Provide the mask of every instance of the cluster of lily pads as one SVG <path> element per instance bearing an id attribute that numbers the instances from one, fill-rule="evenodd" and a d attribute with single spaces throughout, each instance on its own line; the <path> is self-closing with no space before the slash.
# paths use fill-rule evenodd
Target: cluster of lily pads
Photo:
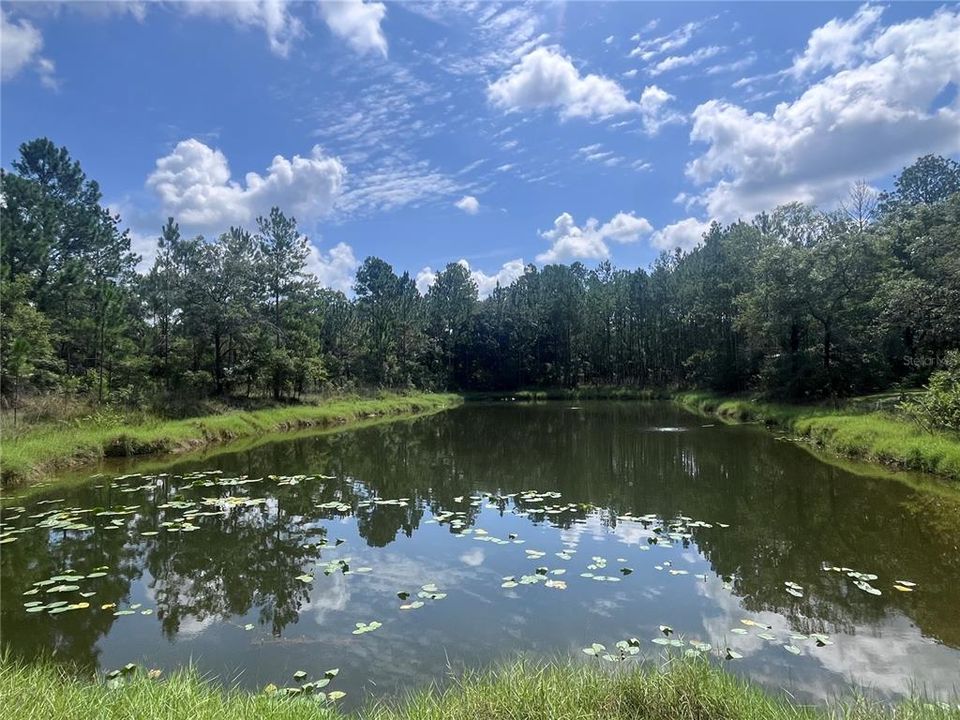
<path id="1" fill-rule="evenodd" d="M 823 571 L 840 573 L 851 579 L 856 587 L 868 594 L 878 596 L 883 592 L 879 589 L 870 583 L 879 579 L 876 574 L 858 571 L 848 567 L 840 567 L 831 565 L 830 563 L 824 562 L 822 566 Z M 917 585 L 912 581 L 899 579 L 893 582 L 893 588 L 900 592 L 913 592 Z"/>
<path id="2" fill-rule="evenodd" d="M 501 545 L 526 543 L 514 532 L 501 539 L 478 527 L 471 527 L 473 508 L 484 507 L 503 512 L 511 501 L 514 515 L 538 521 L 545 517 L 592 509 L 589 505 L 559 502 L 562 493 L 528 490 L 516 493 L 458 496 L 452 499 L 465 509 L 440 511 L 424 522 L 448 526 L 456 537 Z M 172 498 L 156 507 L 167 512 L 155 530 L 141 532 L 141 536 L 199 531 L 199 517 L 226 516 L 232 509 L 266 505 L 268 498 L 234 495 L 185 500 L 182 494 L 172 494 Z M 33 527 L 75 532 L 121 529 L 139 509 L 139 505 L 124 505 L 109 509 L 53 508 L 27 516 L 37 521 Z M 646 543 L 637 549 L 687 547 L 693 539 L 693 531 L 700 528 L 728 528 L 728 524 L 708 522 L 681 515 L 667 519 L 654 514 L 636 515 L 628 512 L 615 516 L 618 523 L 639 523 L 647 532 Z M 312 478 L 336 479 L 320 475 L 269 476 L 265 478 L 223 477 L 222 471 L 204 471 L 175 477 L 183 488 L 234 487 L 266 482 L 292 487 Z M 771 626 L 745 618 L 729 633 L 740 636 L 749 635 L 752 627 L 760 639 L 779 645 L 790 654 L 801 655 L 804 642 L 820 648 L 833 644 L 827 635 L 791 633 L 785 638 L 776 636 Z M 37 583 L 23 595 L 77 593 L 80 598 L 92 597 L 96 591 L 82 589 L 81 582 L 107 576 L 105 565 L 84 575 L 67 570 Z M 716 648 L 697 639 L 682 641 L 667 624 L 659 627 L 660 635 L 649 642 L 681 650 L 689 657 L 714 653 L 730 661 L 742 658 L 742 654 L 732 647 Z M 310 676 L 303 670 L 293 674 L 298 687 L 280 688 L 270 684 L 265 691 L 279 695 L 302 695 L 325 701 L 338 701 L 346 693 L 323 690 L 339 672 L 334 668 L 315 681 L 301 683 Z M 530 573 L 502 577 L 500 587 L 507 589 L 541 584 L 554 590 L 567 590 L 566 569 L 540 565 Z M 634 572 L 625 558 L 616 558 L 617 566 L 601 556 L 593 556 L 579 577 L 599 582 L 618 583 Z M 640 654 L 643 642 L 633 637 L 616 641 L 610 649 L 596 642 L 582 652 L 607 662 L 622 662 Z M 411 498 L 370 498 L 348 503 L 339 498 L 315 504 L 315 508 L 348 514 L 359 508 L 380 506 L 409 507 Z M 447 597 L 434 583 L 427 583 L 412 597 L 410 591 L 397 592 L 401 611 L 416 610 Z M 24 603 L 27 612 L 55 614 L 92 607 L 90 601 L 74 598 L 66 600 L 30 600 Z M 317 568 L 325 575 L 373 572 L 371 567 L 351 567 L 350 557 L 329 560 L 295 578 L 305 584 L 313 583 Z M 131 475 L 116 477 L 110 484 L 125 494 L 153 490 L 169 475 Z M 879 579 L 873 574 L 823 563 L 823 570 L 844 574 L 863 592 L 878 596 L 882 592 L 871 583 Z M 27 513 L 26 507 L 11 507 L 0 526 L 0 545 L 17 541 L 18 535 L 30 529 L 9 526 Z M 99 606 L 104 610 L 114 610 L 114 616 L 153 613 L 137 603 L 121 609 L 110 603 Z M 356 622 L 351 634 L 360 636 L 380 629 L 382 621 Z M 690 573 L 666 560 L 653 565 L 654 569 L 676 577 Z M 564 542 L 563 549 L 553 554 L 561 561 L 572 561 L 577 553 L 576 542 Z M 796 598 L 804 598 L 804 587 L 794 581 L 785 581 L 785 592 Z M 901 592 L 912 592 L 917 584 L 907 580 L 896 580 L 892 587 Z M 523 550 L 526 560 L 541 561 L 548 553 L 528 548 Z M 110 680 L 121 679 L 136 669 L 132 664 L 107 675 Z M 339 538 L 332 542 L 323 537 L 313 547 L 337 547 L 345 541 Z M 58 505 L 66 501 L 59 499 L 38 501 L 37 505 Z M 124 487 L 119 484 L 130 479 L 137 482 Z M 248 623 L 242 629 L 252 631 L 255 625 Z M 695 577 L 706 582 L 706 573 Z M 726 579 L 722 587 L 732 589 Z"/>
<path id="3" fill-rule="evenodd" d="M 560 568 L 551 570 L 544 566 L 537 568 L 534 574 L 527 574 L 520 577 L 518 580 L 516 576 L 504 576 L 500 587 L 509 589 L 517 587 L 519 585 L 531 585 L 539 583 L 543 583 L 548 588 L 560 590 L 566 589 L 567 586 L 565 581 L 549 577 L 551 575 L 556 576 L 563 575 L 567 570 Z"/>
<path id="4" fill-rule="evenodd" d="M 106 673 L 107 685 L 110 689 L 115 689 L 121 685 L 135 674 L 138 666 L 134 663 L 128 663 L 121 668 L 112 670 Z M 153 680 L 159 679 L 162 674 L 161 670 L 155 668 L 146 671 L 146 677 Z"/>
<path id="5" fill-rule="evenodd" d="M 659 625 L 661 635 L 650 640 L 654 644 L 683 650 L 686 657 L 698 657 L 715 653 L 726 660 L 741 660 L 744 655 L 731 647 L 715 648 L 711 644 L 695 639 L 684 641 L 674 636 L 674 629 L 667 625 Z M 798 656 L 803 652 L 795 643 L 803 641 L 812 641 L 816 647 L 822 648 L 833 644 L 827 635 L 816 633 L 809 634 L 791 633 L 785 642 L 771 632 L 771 626 L 751 619 L 743 619 L 739 621 L 745 626 L 759 628 L 757 636 L 765 640 L 778 643 L 788 652 Z M 606 647 L 599 643 L 594 643 L 589 647 L 582 650 L 585 654 L 610 662 L 621 662 L 639 654 L 643 642 L 633 637 L 616 642 L 614 651 L 608 651 Z M 730 630 L 736 635 L 749 635 L 747 628 L 737 627 Z"/>
<path id="6" fill-rule="evenodd" d="M 417 599 L 410 602 L 406 602 L 410 597 L 410 593 L 406 591 L 401 591 L 397 592 L 397 597 L 404 603 L 399 606 L 399 610 L 413 610 L 421 608 L 425 605 L 425 600 L 438 601 L 447 597 L 446 593 L 440 591 L 436 584 L 432 583 L 422 585 L 417 594 Z"/>
<path id="7" fill-rule="evenodd" d="M 335 702 L 346 696 L 345 692 L 337 690 L 327 691 L 322 690 L 327 687 L 339 673 L 339 668 L 333 668 L 324 672 L 322 676 L 313 681 L 303 682 L 310 676 L 305 670 L 297 670 L 293 675 L 293 680 L 299 684 L 295 687 L 288 687 L 280 688 L 273 684 L 267 685 L 264 689 L 265 694 L 278 697 L 288 697 L 305 696 L 319 702 Z"/>
<path id="8" fill-rule="evenodd" d="M 75 573 L 70 571 L 56 575 L 46 579 L 34 582 L 32 588 L 22 594 L 27 597 L 38 596 L 42 593 L 46 595 L 76 594 L 85 599 L 73 602 L 66 600 L 56 600 L 46 603 L 40 600 L 30 600 L 23 603 L 27 613 L 34 613 L 45 612 L 50 615 L 55 615 L 65 612 L 89 608 L 91 604 L 86 599 L 92 597 L 97 593 L 93 590 L 82 590 L 81 585 L 77 584 L 86 580 L 92 580 L 106 576 L 107 566 L 101 566 L 86 574 Z"/>

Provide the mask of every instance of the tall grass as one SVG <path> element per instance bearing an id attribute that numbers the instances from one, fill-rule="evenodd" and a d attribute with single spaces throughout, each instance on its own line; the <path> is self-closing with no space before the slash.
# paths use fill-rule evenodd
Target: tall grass
<path id="1" fill-rule="evenodd" d="M 960 480 L 960 436 L 947 432 L 927 432 L 904 417 L 877 411 L 864 411 L 853 406 L 837 409 L 819 406 L 776 404 L 744 399 L 732 399 L 705 393 L 681 393 L 674 398 L 688 409 L 739 422 L 757 422 L 780 428 L 811 441 L 819 446 L 850 457 L 887 464 L 898 468 L 932 473 Z"/>
<path id="2" fill-rule="evenodd" d="M 860 698 L 836 701 L 824 706 L 808 707 L 767 693 L 703 660 L 678 660 L 665 666 L 606 671 L 590 664 L 546 664 L 520 661 L 488 672 L 469 673 L 452 681 L 443 689 L 419 690 L 400 700 L 369 704 L 354 715 L 371 720 L 704 720 L 958 720 L 960 711 L 957 706 L 914 699 L 889 707 Z M 113 690 L 102 680 L 76 679 L 51 666 L 2 663 L 0 667 L 0 717 L 4 720 L 177 720 L 276 720 L 337 719 L 347 717 L 331 703 L 315 696 L 286 697 L 221 688 L 206 682 L 193 670 L 181 671 L 164 680 L 153 680 L 138 672 Z"/>
<path id="3" fill-rule="evenodd" d="M 232 411 L 221 414 L 181 420 L 148 419 L 134 423 L 109 419 L 37 427 L 19 436 L 4 439 L 0 453 L 0 479 L 6 484 L 40 478 L 52 472 L 107 457 L 182 452 L 208 444 L 290 430 L 343 424 L 368 417 L 428 412 L 452 406 L 460 401 L 459 395 L 415 393 L 411 394 L 386 394 L 370 399 L 346 398 L 315 404 L 300 404 L 250 411 Z"/>

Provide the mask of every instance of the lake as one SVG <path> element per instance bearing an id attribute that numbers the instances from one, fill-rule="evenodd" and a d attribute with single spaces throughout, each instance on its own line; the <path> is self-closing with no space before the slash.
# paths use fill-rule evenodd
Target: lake
<path id="1" fill-rule="evenodd" d="M 707 651 L 731 670 L 809 702 L 848 693 L 851 684 L 888 699 L 921 687 L 937 697 L 954 698 L 960 673 L 960 492 L 930 479 L 888 477 L 822 460 L 791 441 L 753 426 L 726 426 L 665 403 L 476 403 L 427 417 L 265 443 L 241 450 L 220 449 L 167 464 L 135 465 L 5 503 L 0 541 L 2 645 L 16 658 L 46 656 L 106 672 L 131 662 L 168 672 L 191 661 L 205 673 L 245 687 L 291 686 L 300 669 L 315 681 L 328 669 L 340 668 L 325 690 L 345 691 L 344 707 L 443 680 L 451 669 L 479 668 L 521 655 L 605 663 L 581 651 L 599 642 L 617 663 L 616 641 L 637 638 L 640 651 L 627 659 Z"/>

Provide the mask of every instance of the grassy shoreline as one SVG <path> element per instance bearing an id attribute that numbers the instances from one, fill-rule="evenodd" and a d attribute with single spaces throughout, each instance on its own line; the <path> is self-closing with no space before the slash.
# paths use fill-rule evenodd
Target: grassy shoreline
<path id="1" fill-rule="evenodd" d="M 0 664 L 0 717 L 4 720 L 78 720 L 136 718 L 140 720 L 286 720 L 363 718 L 371 720 L 638 720 L 954 720 L 960 717 L 960 705 L 912 699 L 889 706 L 854 696 L 819 706 L 808 706 L 766 692 L 707 661 L 677 659 L 659 667 L 643 666 L 608 671 L 593 665 L 572 662 L 546 663 L 520 661 L 486 672 L 469 672 L 452 680 L 444 689 L 430 688 L 410 693 L 402 699 L 369 703 L 355 714 L 343 713 L 319 691 L 311 695 L 289 696 L 218 688 L 189 668 L 157 681 L 142 671 L 132 672 L 115 688 L 102 679 L 77 679 L 49 665 Z"/>
<path id="2" fill-rule="evenodd" d="M 821 448 L 852 458 L 881 464 L 904 470 L 925 472 L 960 481 L 960 437 L 946 432 L 928 433 L 908 421 L 883 412 L 859 410 L 851 407 L 837 409 L 819 406 L 778 404 L 700 392 L 688 392 L 675 394 L 674 401 L 689 410 L 731 422 L 757 422 L 769 427 L 777 428 L 809 441 Z"/>
<path id="3" fill-rule="evenodd" d="M 6 486 L 37 480 L 54 473 L 97 461 L 105 457 L 125 457 L 164 453 L 177 454 L 214 444 L 282 432 L 343 425 L 372 417 L 409 415 L 442 410 L 461 403 L 461 396 L 449 394 L 413 393 L 409 394 L 384 394 L 374 398 L 343 398 L 317 404 L 292 405 L 253 411 L 235 411 L 180 420 L 154 420 L 130 425 L 90 426 L 42 426 L 17 437 L 4 440 L 0 460 L 0 481 Z"/>

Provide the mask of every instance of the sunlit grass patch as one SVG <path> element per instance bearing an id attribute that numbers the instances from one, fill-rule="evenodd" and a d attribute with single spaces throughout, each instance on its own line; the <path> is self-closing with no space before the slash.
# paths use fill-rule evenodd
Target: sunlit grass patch
<path id="1" fill-rule="evenodd" d="M 179 420 L 148 419 L 134 424 L 124 424 L 122 420 L 111 423 L 98 423 L 39 426 L 20 436 L 4 439 L 0 469 L 4 484 L 38 478 L 54 471 L 107 457 L 143 455 L 155 453 L 180 452 L 208 444 L 284 431 L 344 424 L 369 417 L 427 412 L 453 406 L 461 400 L 457 395 L 421 393 L 401 394 L 388 393 L 374 398 L 343 398 L 312 404 L 297 404 L 251 411 L 233 411 L 222 414 Z"/>
<path id="2" fill-rule="evenodd" d="M 520 661 L 486 672 L 469 672 L 451 679 L 444 687 L 412 691 L 405 697 L 371 704 L 351 716 L 373 720 L 775 720 L 954 720 L 960 717 L 958 706 L 915 699 L 888 706 L 856 696 L 824 706 L 806 706 L 781 695 L 772 695 L 704 660 L 675 660 L 662 665 L 609 671 L 590 663 L 543 663 Z M 0 667 L 0 717 L 4 720 L 65 720 L 112 719 L 271 720 L 331 719 L 349 717 L 322 693 L 289 697 L 279 692 L 252 693 L 236 689 L 224 689 L 201 678 L 195 670 L 187 669 L 164 679 L 153 679 L 144 671 L 133 672 L 121 681 L 74 678 L 51 666 L 2 663 Z"/>
<path id="3" fill-rule="evenodd" d="M 937 474 L 960 480 L 960 437 L 947 432 L 928 432 L 905 418 L 875 411 L 862 411 L 849 408 L 835 409 L 821 406 L 777 404 L 743 399 L 731 399 L 704 393 L 683 393 L 676 396 L 678 402 L 689 409 L 737 422 L 757 422 L 780 428 L 809 439 L 818 445 L 841 454 L 869 461 L 879 462 L 905 469 Z"/>

